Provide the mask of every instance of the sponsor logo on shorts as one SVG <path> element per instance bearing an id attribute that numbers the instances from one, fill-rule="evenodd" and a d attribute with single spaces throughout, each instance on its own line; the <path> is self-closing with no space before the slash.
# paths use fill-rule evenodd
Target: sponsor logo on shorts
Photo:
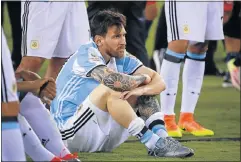
<path id="1" fill-rule="evenodd" d="M 31 40 L 31 41 L 30 45 L 31 49 L 38 49 L 39 47 L 39 41 L 37 40 Z"/>
<path id="2" fill-rule="evenodd" d="M 183 29 L 184 34 L 188 34 L 190 31 L 189 26 L 187 25 L 185 25 L 184 24 Z"/>

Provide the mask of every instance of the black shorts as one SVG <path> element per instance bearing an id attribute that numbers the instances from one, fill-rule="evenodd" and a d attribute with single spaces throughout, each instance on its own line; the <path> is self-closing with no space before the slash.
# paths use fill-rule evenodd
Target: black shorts
<path id="1" fill-rule="evenodd" d="M 230 19 L 224 26 L 223 28 L 224 32 L 225 37 L 226 36 L 240 39 L 240 2 L 236 1 L 234 2 L 234 6 L 231 18 Z"/>

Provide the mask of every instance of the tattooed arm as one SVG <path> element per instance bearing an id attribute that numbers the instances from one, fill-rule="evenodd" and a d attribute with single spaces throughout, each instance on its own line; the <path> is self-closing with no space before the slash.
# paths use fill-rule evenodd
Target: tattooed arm
<path id="1" fill-rule="evenodd" d="M 142 74 L 134 75 L 128 75 L 116 72 L 115 72 L 107 67 L 105 66 L 99 66 L 95 68 L 90 72 L 89 76 L 93 77 L 96 80 L 113 90 L 121 92 L 128 91 L 129 91 L 137 87 L 141 84 L 145 82 L 148 76 Z"/>
<path id="2" fill-rule="evenodd" d="M 133 74 L 144 74 L 148 75 L 151 79 L 151 80 L 148 84 L 141 86 L 137 88 L 138 90 L 143 91 L 142 95 L 159 95 L 164 89 L 165 91 L 165 84 L 163 80 L 159 74 L 153 70 L 147 67 L 143 66 L 136 70 L 137 71 Z M 126 96 L 127 98 L 132 95 L 130 91 L 130 94 Z M 135 90 L 137 91 L 136 88 Z"/>

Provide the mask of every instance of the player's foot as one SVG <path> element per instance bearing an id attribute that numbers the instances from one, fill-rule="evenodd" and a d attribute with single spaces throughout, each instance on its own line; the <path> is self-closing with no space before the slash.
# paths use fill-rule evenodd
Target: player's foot
<path id="1" fill-rule="evenodd" d="M 81 162 L 80 158 L 79 160 L 78 158 L 78 154 L 68 154 L 66 155 L 60 159 L 64 160 L 68 162 Z"/>
<path id="2" fill-rule="evenodd" d="M 233 87 L 231 80 L 231 77 L 229 72 L 226 72 L 225 77 L 224 75 L 223 80 L 222 87 L 224 88 Z"/>
<path id="3" fill-rule="evenodd" d="M 194 151 L 191 149 L 181 145 L 180 143 L 171 137 L 167 137 L 163 138 L 160 138 L 157 142 L 155 146 L 156 146 L 154 150 L 149 151 L 148 153 L 150 156 L 163 157 L 179 157 L 183 158 L 186 157 L 190 157 L 194 155 Z"/>
<path id="4" fill-rule="evenodd" d="M 49 162 L 62 162 L 64 161 L 59 158 L 60 157 L 55 157 Z"/>
<path id="5" fill-rule="evenodd" d="M 167 130 L 169 136 L 174 137 L 182 137 L 182 134 L 180 129 L 176 123 L 175 119 L 175 115 L 164 115 L 164 118 L 165 126 Z"/>
<path id="6" fill-rule="evenodd" d="M 211 130 L 207 129 L 203 127 L 194 120 L 193 113 L 180 113 L 180 116 L 178 125 L 184 134 L 185 133 L 190 133 L 194 135 L 195 136 L 213 136 L 214 134 L 215 133 Z"/>
<path id="7" fill-rule="evenodd" d="M 240 89 L 240 67 L 235 66 L 234 61 L 235 63 L 235 59 L 231 59 L 227 64 L 229 72 L 230 72 L 231 82 L 233 86 L 234 87 L 238 89 L 239 91 Z"/>

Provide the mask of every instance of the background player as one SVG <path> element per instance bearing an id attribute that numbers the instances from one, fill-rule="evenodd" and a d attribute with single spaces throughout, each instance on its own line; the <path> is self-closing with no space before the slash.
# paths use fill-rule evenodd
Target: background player
<path id="1" fill-rule="evenodd" d="M 206 54 L 208 42 L 205 40 L 219 40 L 224 38 L 223 33 L 222 16 L 223 18 L 223 2 L 189 2 L 167 1 L 165 3 L 165 12 L 167 25 L 168 39 L 168 48 L 165 53 L 164 59 L 162 64 L 161 73 L 166 84 L 166 90 L 161 95 L 161 107 L 164 114 L 164 118 L 169 135 L 175 137 L 182 137 L 182 130 L 187 133 L 190 133 L 196 136 L 214 135 L 213 131 L 205 128 L 199 124 L 194 119 L 194 112 L 201 90 L 203 80 Z M 180 69 L 181 61 L 186 57 L 182 77 L 183 81 L 182 102 L 180 115 L 178 125 L 176 123 L 174 109 L 180 73 Z"/>
<path id="2" fill-rule="evenodd" d="M 17 120 L 17 116 L 19 112 L 19 103 L 17 95 L 17 89 L 16 80 L 14 74 L 13 66 L 12 65 L 10 52 L 8 48 L 5 36 L 2 29 L 2 51 L 1 60 L 2 58 L 1 64 L 2 68 L 1 81 L 2 81 L 1 96 L 2 119 L 2 160 L 5 161 L 26 161 L 26 157 L 25 156 L 22 136 L 19 128 L 19 124 Z"/>

